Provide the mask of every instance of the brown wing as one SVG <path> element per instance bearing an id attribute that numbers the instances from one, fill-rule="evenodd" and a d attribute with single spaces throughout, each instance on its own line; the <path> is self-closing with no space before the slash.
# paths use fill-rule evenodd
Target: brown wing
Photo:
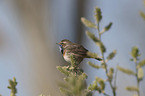
<path id="1" fill-rule="evenodd" d="M 85 57 L 88 50 L 86 49 L 81 45 L 73 43 L 73 44 L 70 45 L 65 48 L 68 52 L 76 55 L 80 55 L 84 57 Z"/>

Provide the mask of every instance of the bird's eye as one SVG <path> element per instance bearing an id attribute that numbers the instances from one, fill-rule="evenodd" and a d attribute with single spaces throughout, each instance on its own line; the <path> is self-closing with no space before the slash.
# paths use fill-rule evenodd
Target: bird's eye
<path id="1" fill-rule="evenodd" d="M 64 44 L 62 41 L 61 44 Z"/>

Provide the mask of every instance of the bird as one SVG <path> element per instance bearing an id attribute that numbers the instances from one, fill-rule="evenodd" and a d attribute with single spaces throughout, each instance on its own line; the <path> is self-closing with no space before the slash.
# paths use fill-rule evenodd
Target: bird
<path id="1" fill-rule="evenodd" d="M 63 56 L 64 60 L 68 62 L 69 63 L 71 63 L 71 57 L 72 55 L 75 59 L 75 62 L 78 66 L 84 58 L 93 58 L 87 55 L 88 50 L 81 45 L 76 43 L 72 43 L 72 42 L 66 39 L 65 39 L 63 40 L 62 40 L 58 43 L 55 44 L 59 45 L 60 52 L 64 55 Z M 99 58 L 94 58 L 100 61 L 102 60 L 102 59 L 98 57 Z"/>

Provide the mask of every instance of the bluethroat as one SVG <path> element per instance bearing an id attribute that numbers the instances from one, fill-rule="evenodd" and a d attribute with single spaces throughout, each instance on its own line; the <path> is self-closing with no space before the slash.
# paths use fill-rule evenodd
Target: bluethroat
<path id="1" fill-rule="evenodd" d="M 71 63 L 71 57 L 72 55 L 75 59 L 75 63 L 77 64 L 80 64 L 83 59 L 86 58 L 91 58 L 91 57 L 87 55 L 88 50 L 86 49 L 81 45 L 74 43 L 73 43 L 70 41 L 66 39 L 65 39 L 60 42 L 55 44 L 58 44 L 60 49 L 61 54 L 62 53 L 65 60 L 66 61 L 69 63 Z M 99 58 L 97 58 L 98 61 L 99 59 L 99 61 L 103 59 Z"/>

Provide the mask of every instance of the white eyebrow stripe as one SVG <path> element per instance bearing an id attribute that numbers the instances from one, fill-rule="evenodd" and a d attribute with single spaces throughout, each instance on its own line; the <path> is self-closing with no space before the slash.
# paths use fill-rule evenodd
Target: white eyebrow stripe
<path id="1" fill-rule="evenodd" d="M 63 43 L 69 43 L 65 41 L 64 41 Z"/>

